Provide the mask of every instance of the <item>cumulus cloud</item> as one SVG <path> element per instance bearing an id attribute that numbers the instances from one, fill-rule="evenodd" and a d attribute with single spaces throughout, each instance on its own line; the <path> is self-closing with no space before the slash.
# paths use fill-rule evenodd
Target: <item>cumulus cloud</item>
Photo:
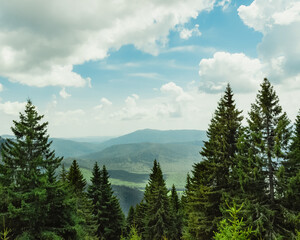
<path id="1" fill-rule="evenodd" d="M 259 84 L 264 76 L 263 73 L 263 64 L 257 59 L 253 59 L 248 57 L 242 53 L 238 53 L 232 54 L 225 52 L 216 52 L 212 58 L 206 59 L 202 59 L 199 65 L 200 69 L 199 71 L 200 79 L 200 90 L 208 92 L 222 92 L 227 84 L 229 82 L 236 92 L 247 92 L 256 90 L 258 88 Z"/>
<path id="2" fill-rule="evenodd" d="M 4 112 L 6 114 L 10 115 L 14 115 L 14 116 L 19 114 L 19 112 L 23 111 L 25 107 L 26 103 L 27 102 L 14 102 L 6 101 L 8 102 L 0 103 L 0 111 Z"/>
<path id="3" fill-rule="evenodd" d="M 238 9 L 239 15 L 246 25 L 258 31 L 265 33 L 272 30 L 276 25 L 288 25 L 292 23 L 299 22 L 300 20 L 300 2 L 296 0 L 284 1 L 286 0 L 275 0 L 271 2 L 262 0 L 254 0 L 249 6 L 241 5 Z"/>
<path id="4" fill-rule="evenodd" d="M 150 111 L 143 107 L 139 107 L 137 104 L 137 99 L 138 101 L 139 97 L 137 94 L 132 94 L 132 95 L 127 97 L 124 102 L 125 102 L 125 106 L 122 109 L 111 114 L 110 117 L 114 119 L 115 118 L 122 120 L 139 120 L 144 118 L 148 116 Z"/>
<path id="5" fill-rule="evenodd" d="M 187 93 L 179 86 L 178 86 L 173 82 L 169 82 L 169 83 L 162 85 L 161 89 L 160 87 L 161 92 L 166 93 L 173 95 L 176 102 L 182 102 L 189 101 L 193 99 L 191 95 Z"/>
<path id="6" fill-rule="evenodd" d="M 61 97 L 65 99 L 71 96 L 71 94 L 68 94 L 65 89 L 64 87 L 59 93 Z"/>
<path id="7" fill-rule="evenodd" d="M 125 0 L 121 2 L 116 1 L 93 0 L 86 2 L 78 0 L 72 1 L 66 0 L 40 1 L 34 0 L 23 2 L 13 0 L 2 2 L 0 12 L 0 75 L 12 81 L 32 86 L 42 87 L 51 85 L 65 87 L 69 86 L 82 87 L 90 84 L 90 79 L 84 78 L 73 72 L 73 66 L 88 61 L 106 58 L 109 49 L 118 49 L 125 44 L 133 44 L 136 48 L 151 54 L 158 54 L 160 48 L 167 43 L 169 31 L 188 22 L 190 18 L 196 18 L 199 12 L 206 10 L 211 10 L 214 6 L 215 0 L 190 0 L 184 1 L 178 0 L 158 1 L 154 0 L 136 1 Z"/>
<path id="8" fill-rule="evenodd" d="M 216 3 L 216 5 L 222 7 L 223 10 L 226 10 L 229 6 L 231 2 L 231 0 L 220 0 L 220 1 Z"/>
<path id="9" fill-rule="evenodd" d="M 254 29 L 263 33 L 263 37 L 262 41 L 258 46 L 258 56 L 261 62 L 265 64 L 267 68 L 268 76 L 273 81 L 279 84 L 283 84 L 287 81 L 292 82 L 297 82 L 300 77 L 300 68 L 299 70 L 300 61 L 299 57 L 300 53 L 300 31 L 300 2 L 296 0 L 287 1 L 283 0 L 273 0 L 272 2 L 261 0 L 255 0 L 248 6 L 241 5 L 238 10 L 239 15 L 245 24 Z"/>
<path id="10" fill-rule="evenodd" d="M 96 109 L 102 109 L 107 106 L 111 106 L 112 104 L 112 102 L 108 100 L 109 99 L 102 97 L 104 98 L 101 98 L 100 102 L 102 103 L 94 107 Z"/>
<path id="11" fill-rule="evenodd" d="M 149 100 L 140 99 L 140 96 L 136 94 L 133 94 L 127 97 L 124 102 L 125 106 L 118 110 L 112 113 L 110 116 L 112 119 L 127 120 L 141 120 L 150 121 L 165 118 L 179 118 L 183 116 L 183 111 L 188 109 L 189 103 L 195 99 L 190 93 L 183 90 L 183 88 L 177 85 L 173 82 L 169 82 L 169 83 L 162 85 L 160 89 L 161 97 Z"/>
<path id="12" fill-rule="evenodd" d="M 193 29 L 182 28 L 180 31 L 180 38 L 187 40 L 188 39 L 193 36 L 201 36 L 201 32 L 199 30 L 199 26 L 197 23 Z"/>

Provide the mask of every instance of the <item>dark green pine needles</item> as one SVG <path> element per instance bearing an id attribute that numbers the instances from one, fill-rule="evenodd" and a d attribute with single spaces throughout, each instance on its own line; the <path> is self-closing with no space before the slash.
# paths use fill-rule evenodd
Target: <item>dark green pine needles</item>
<path id="1" fill-rule="evenodd" d="M 109 176 L 105 166 L 104 165 L 101 172 L 96 162 L 93 169 L 93 175 L 91 179 L 92 184 L 89 187 L 88 191 L 89 197 L 93 203 L 93 212 L 94 218 L 96 222 L 97 227 L 96 234 L 98 238 L 108 240 L 112 240 L 119 239 L 123 231 L 124 227 L 124 216 L 122 211 L 120 207 L 118 199 L 113 194 L 112 188 L 109 182 Z"/>
<path id="2" fill-rule="evenodd" d="M 12 237 L 29 236 L 38 238 L 50 231 L 54 234 L 62 235 L 70 230 L 70 222 L 72 207 L 65 197 L 65 191 L 62 185 L 56 180 L 55 171 L 60 164 L 62 158 L 56 157 L 54 151 L 50 150 L 51 142 L 47 133 L 47 122 L 42 123 L 43 115 L 39 115 L 35 107 L 29 99 L 24 112 L 19 114 L 19 121 L 13 121 L 14 126 L 11 129 L 15 136 L 15 139 L 8 139 L 4 145 L 1 152 L 2 156 L 2 162 L 0 165 L 0 186 L 2 185 L 2 193 L 5 197 L 1 199 L 0 223 L 5 218 L 6 225 L 12 228 Z"/>
<path id="3" fill-rule="evenodd" d="M 186 208 L 188 212 L 187 223 L 184 234 L 186 239 L 211 239 L 222 216 L 222 212 L 220 210 L 220 206 L 223 198 L 231 189 L 228 176 L 235 163 L 234 157 L 237 151 L 237 146 L 238 136 L 242 120 L 241 111 L 237 110 L 233 98 L 233 94 L 230 86 L 228 85 L 223 96 L 220 100 L 207 132 L 208 141 L 204 142 L 204 146 L 201 152 L 204 161 L 194 165 L 193 173 L 190 189 L 187 193 L 188 202 Z"/>

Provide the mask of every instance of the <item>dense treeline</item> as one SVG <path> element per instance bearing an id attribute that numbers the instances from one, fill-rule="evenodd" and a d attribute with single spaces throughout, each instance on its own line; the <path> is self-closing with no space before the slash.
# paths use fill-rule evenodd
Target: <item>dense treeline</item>
<path id="1" fill-rule="evenodd" d="M 179 201 L 174 186 L 169 196 L 166 190 L 159 164 L 155 161 L 150 178 L 145 190 L 144 199 L 141 203 L 129 212 L 127 224 L 132 226 L 136 239 L 222 239 L 300 239 L 300 112 L 293 127 L 279 103 L 279 99 L 269 81 L 265 78 L 254 102 L 251 106 L 246 126 L 242 124 L 243 117 L 242 112 L 236 108 L 231 87 L 228 85 L 218 104 L 207 132 L 208 139 L 200 153 L 204 160 L 193 165 L 192 176 L 188 175 L 185 191 Z"/>
<path id="2" fill-rule="evenodd" d="M 35 108 L 29 99 L 24 113 L 20 113 L 20 120 L 13 122 L 12 130 L 15 136 L 13 140 L 9 139 L 4 143 L 1 150 L 2 158 L 0 165 L 0 215 L 1 239 L 109 239 L 119 239 L 122 233 L 125 221 L 118 201 L 113 193 L 105 166 L 100 170 L 96 164 L 94 168 L 92 183 L 88 188 L 85 180 L 75 159 L 67 172 L 63 165 L 58 177 L 57 170 L 61 163 L 62 158 L 55 157 L 55 152 L 50 150 L 51 143 L 47 134 L 47 122 L 41 123 L 43 116 L 38 114 Z"/>
<path id="3" fill-rule="evenodd" d="M 51 151 L 46 128 L 48 123 L 41 123 L 43 116 L 39 115 L 29 100 L 24 114 L 20 114 L 20 121 L 15 121 L 12 130 L 17 139 L 5 142 L 2 149 L 2 162 L 0 166 L 0 218 L 3 240 L 7 234 L 11 239 L 93 239 L 122 240 L 201 239 L 300 239 L 300 111 L 293 126 L 280 105 L 278 96 L 268 80 L 264 79 L 246 120 L 246 124 L 242 124 L 243 119 L 242 112 L 236 107 L 232 90 L 229 84 L 219 102 L 207 131 L 208 138 L 201 151 L 202 161 L 194 164 L 191 174 L 187 176 L 186 187 L 180 199 L 174 185 L 171 190 L 167 189 L 160 165 L 155 159 L 148 183 L 145 188 L 143 200 L 137 205 L 130 208 L 126 220 L 121 210 L 118 200 L 113 193 L 105 165 L 101 170 L 96 162 L 94 166 L 90 185 L 88 187 L 75 159 L 67 172 L 63 165 L 58 177 L 56 175 L 62 159 L 55 156 L 55 152 Z"/>

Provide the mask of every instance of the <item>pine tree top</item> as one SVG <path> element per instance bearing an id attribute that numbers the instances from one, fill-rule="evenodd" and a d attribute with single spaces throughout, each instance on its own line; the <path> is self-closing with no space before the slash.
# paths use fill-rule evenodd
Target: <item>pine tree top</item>
<path id="1" fill-rule="evenodd" d="M 75 189 L 76 193 L 80 194 L 83 193 L 84 190 L 86 185 L 86 181 L 83 176 L 83 175 L 80 170 L 79 166 L 76 160 L 73 160 L 72 164 L 70 167 L 67 177 L 69 184 Z"/>

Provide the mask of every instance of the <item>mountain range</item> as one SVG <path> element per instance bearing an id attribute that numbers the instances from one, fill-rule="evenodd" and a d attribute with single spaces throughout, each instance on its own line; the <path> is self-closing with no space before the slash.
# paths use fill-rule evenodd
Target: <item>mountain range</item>
<path id="1" fill-rule="evenodd" d="M 56 155 L 64 157 L 63 163 L 67 169 L 75 158 L 88 182 L 91 176 L 91 171 L 95 162 L 100 165 L 105 165 L 109 171 L 111 181 L 113 188 L 120 200 L 122 209 L 126 213 L 130 206 L 139 202 L 143 196 L 142 191 L 147 183 L 148 177 L 155 159 L 160 163 L 166 182 L 168 188 L 175 184 L 178 190 L 183 190 L 185 183 L 187 173 L 191 170 L 194 163 L 202 161 L 199 152 L 203 146 L 203 142 L 207 139 L 205 131 L 197 130 L 169 130 L 165 131 L 148 129 L 140 130 L 118 137 L 109 139 L 105 138 L 96 137 L 69 139 L 55 138 L 51 138 L 52 143 L 51 148 L 55 151 Z M 4 140 L 10 136 L 4 136 L 4 138 L 0 138 L 0 142 L 6 141 Z"/>

